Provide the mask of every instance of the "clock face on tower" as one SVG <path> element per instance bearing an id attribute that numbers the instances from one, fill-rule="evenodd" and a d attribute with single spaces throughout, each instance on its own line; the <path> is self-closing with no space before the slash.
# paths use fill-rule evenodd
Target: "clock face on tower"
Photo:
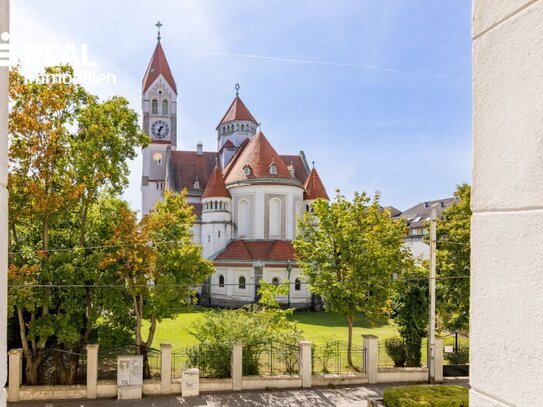
<path id="1" fill-rule="evenodd" d="M 151 132 L 153 136 L 159 139 L 162 139 L 168 136 L 169 132 L 169 127 L 167 123 L 162 120 L 158 120 L 154 122 L 153 123 L 151 127 Z"/>

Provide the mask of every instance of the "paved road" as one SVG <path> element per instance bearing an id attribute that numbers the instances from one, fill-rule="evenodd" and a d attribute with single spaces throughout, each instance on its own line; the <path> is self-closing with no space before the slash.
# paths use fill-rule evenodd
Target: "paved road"
<path id="1" fill-rule="evenodd" d="M 8 403 L 8 407 L 201 407 L 243 407 L 270 406 L 293 407 L 367 407 L 367 397 L 381 396 L 386 385 L 376 385 L 372 386 L 356 386 L 346 387 L 279 390 L 229 393 L 208 393 L 200 396 L 187 398 L 172 396 L 150 397 L 139 400 L 79 400 L 51 402 L 28 402 Z M 467 380 L 450 380 L 449 384 L 458 384 L 467 386 Z"/>

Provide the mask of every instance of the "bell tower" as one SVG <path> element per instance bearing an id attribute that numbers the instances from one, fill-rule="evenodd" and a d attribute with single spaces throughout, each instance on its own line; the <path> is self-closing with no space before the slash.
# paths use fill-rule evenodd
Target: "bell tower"
<path id="1" fill-rule="evenodd" d="M 157 43 L 149 64 L 145 73 L 142 84 L 142 99 L 143 129 L 149 136 L 152 142 L 143 150 L 142 197 L 142 210 L 143 216 L 151 210 L 155 202 L 162 199 L 165 186 L 166 170 L 166 155 L 170 149 L 176 150 L 177 140 L 177 87 L 164 52 L 161 42 L 160 29 L 163 25 L 159 22 L 155 25 L 158 29 Z"/>

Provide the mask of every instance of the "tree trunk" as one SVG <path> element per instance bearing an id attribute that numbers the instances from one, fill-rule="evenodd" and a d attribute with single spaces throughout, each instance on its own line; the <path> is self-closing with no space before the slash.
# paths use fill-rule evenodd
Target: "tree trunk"
<path id="1" fill-rule="evenodd" d="M 354 317 L 351 313 L 351 315 L 347 315 L 348 329 L 347 355 L 347 361 L 349 366 L 354 370 L 358 372 L 360 372 L 360 368 L 359 368 L 355 366 L 354 365 L 352 361 L 352 339 L 353 327 Z"/>

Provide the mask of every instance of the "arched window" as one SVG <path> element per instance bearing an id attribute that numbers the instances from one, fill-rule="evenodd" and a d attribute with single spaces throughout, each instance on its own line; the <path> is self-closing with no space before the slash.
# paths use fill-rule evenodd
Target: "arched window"
<path id="1" fill-rule="evenodd" d="M 246 165 L 243 167 L 243 171 L 245 176 L 249 176 L 251 173 L 251 168 L 247 165 Z"/>
<path id="2" fill-rule="evenodd" d="M 248 237 L 249 231 L 249 204 L 247 200 L 241 200 L 238 205 L 238 237 Z"/>
<path id="3" fill-rule="evenodd" d="M 225 284 L 225 279 L 223 275 L 219 275 L 219 287 L 224 288 Z"/>
<path id="4" fill-rule="evenodd" d="M 277 165 L 274 163 L 272 163 L 269 167 L 269 171 L 271 175 L 276 175 L 277 173 Z"/>
<path id="5" fill-rule="evenodd" d="M 168 115 L 169 113 L 169 109 L 168 102 L 167 100 L 163 100 L 162 103 L 162 115 Z"/>
<path id="6" fill-rule="evenodd" d="M 279 284 L 279 279 L 278 277 L 274 277 L 272 280 L 272 284 L 275 286 L 278 286 Z"/>
<path id="7" fill-rule="evenodd" d="M 159 152 L 157 152 L 153 154 L 153 158 L 157 164 L 158 165 L 162 165 L 162 154 Z"/>
<path id="8" fill-rule="evenodd" d="M 237 124 L 236 127 L 238 131 L 240 128 L 240 124 Z"/>
<path id="9" fill-rule="evenodd" d="M 223 126 L 222 131 L 224 134 L 226 131 L 226 130 L 225 126 Z"/>
<path id="10" fill-rule="evenodd" d="M 269 217 L 268 222 L 269 238 L 281 238 L 281 201 L 276 198 L 272 198 L 269 203 Z"/>
<path id="11" fill-rule="evenodd" d="M 244 131 L 244 124 L 241 124 L 241 130 Z"/>
<path id="12" fill-rule="evenodd" d="M 220 229 L 218 232 L 218 238 L 222 237 L 221 236 Z"/>
<path id="13" fill-rule="evenodd" d="M 295 291 L 300 291 L 301 289 L 301 282 L 299 278 L 297 278 L 295 279 L 295 283 L 294 285 Z"/>
<path id="14" fill-rule="evenodd" d="M 158 114 L 158 101 L 155 99 L 153 99 L 152 102 L 152 114 Z"/>
<path id="15" fill-rule="evenodd" d="M 244 276 L 240 276 L 238 282 L 238 288 L 241 289 L 245 289 L 246 287 L 246 280 Z"/>

